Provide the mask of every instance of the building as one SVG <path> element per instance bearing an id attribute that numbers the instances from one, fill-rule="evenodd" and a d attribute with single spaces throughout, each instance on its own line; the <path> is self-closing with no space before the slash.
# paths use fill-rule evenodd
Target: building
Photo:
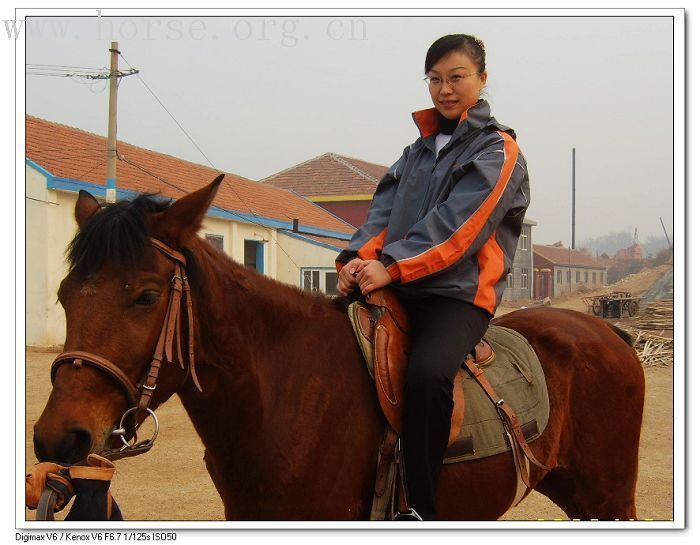
<path id="1" fill-rule="evenodd" d="M 303 196 L 358 228 L 366 221 L 368 210 L 378 182 L 387 171 L 388 167 L 332 153 L 327 153 L 294 166 L 261 180 L 262 183 L 289 190 Z"/>
<path id="2" fill-rule="evenodd" d="M 512 300 L 531 299 L 533 296 L 533 245 L 532 228 L 538 224 L 534 221 L 525 219 L 523 225 L 520 237 L 511 268 L 511 272 L 507 275 L 506 287 L 503 294 L 503 300 Z"/>
<path id="3" fill-rule="evenodd" d="M 102 201 L 105 196 L 106 138 L 71 127 L 28 116 L 26 117 L 26 341 L 28 345 L 44 346 L 62 344 L 65 333 L 65 317 L 56 297 L 58 284 L 68 271 L 64 251 L 77 230 L 73 214 L 79 189 L 86 190 Z M 199 234 L 238 261 L 275 279 L 307 289 L 334 293 L 336 280 L 335 257 L 345 247 L 355 228 L 317 205 L 289 191 L 243 178 L 234 174 L 227 174 Z M 178 198 L 211 182 L 220 171 L 119 141 L 117 169 L 118 199 L 130 199 L 141 193 L 157 193 L 166 198 Z"/>
<path id="4" fill-rule="evenodd" d="M 607 284 L 607 268 L 604 261 L 590 255 L 587 251 L 567 248 L 560 242 L 554 245 L 534 245 L 533 251 L 534 277 L 533 298 L 556 297 L 564 293 L 575 292 L 582 289 L 602 287 Z"/>

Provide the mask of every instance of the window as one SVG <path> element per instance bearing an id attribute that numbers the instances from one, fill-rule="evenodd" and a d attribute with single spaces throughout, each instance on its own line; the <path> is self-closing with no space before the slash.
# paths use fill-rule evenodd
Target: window
<path id="1" fill-rule="evenodd" d="M 505 287 L 512 289 L 513 287 L 513 275 L 512 273 L 508 273 L 507 278 L 507 286 Z"/>
<path id="2" fill-rule="evenodd" d="M 592 281 L 595 286 L 597 282 L 596 281 L 596 273 L 594 272 L 592 272 Z"/>
<path id="3" fill-rule="evenodd" d="M 262 242 L 251 240 L 244 240 L 244 265 L 249 268 L 254 269 L 261 273 L 264 273 L 264 247 Z"/>
<path id="4" fill-rule="evenodd" d="M 576 273 L 576 283 L 579 283 L 580 281 L 580 271 L 577 270 Z"/>
<path id="5" fill-rule="evenodd" d="M 587 285 L 588 284 L 589 278 L 589 273 L 587 270 L 584 274 L 584 281 Z"/>
<path id="6" fill-rule="evenodd" d="M 315 293 L 325 293 L 329 295 L 339 295 L 336 289 L 337 283 L 337 273 L 334 269 L 302 269 L 302 287 L 305 291 L 309 291 Z"/>
<path id="7" fill-rule="evenodd" d="M 209 234 L 205 234 L 205 238 L 213 247 L 222 252 L 224 247 L 224 237 L 221 235 Z"/>
<path id="8" fill-rule="evenodd" d="M 520 239 L 520 247 L 522 250 L 526 250 L 528 249 L 527 240 L 527 235 L 525 234 L 521 234 Z"/>
<path id="9" fill-rule="evenodd" d="M 567 284 L 571 284 L 571 270 L 567 270 Z"/>
<path id="10" fill-rule="evenodd" d="M 562 282 L 562 272 L 561 270 L 557 270 L 556 279 L 557 277 L 557 284 L 561 284 Z"/>
<path id="11" fill-rule="evenodd" d="M 604 283 L 604 273 L 602 272 L 600 272 L 600 284 L 603 285 Z"/>
<path id="12" fill-rule="evenodd" d="M 528 269 L 522 269 L 521 274 L 521 289 L 527 289 L 528 287 Z"/>

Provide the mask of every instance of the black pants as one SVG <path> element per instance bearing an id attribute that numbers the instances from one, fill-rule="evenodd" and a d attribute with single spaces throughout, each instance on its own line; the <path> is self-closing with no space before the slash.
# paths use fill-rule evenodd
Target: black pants
<path id="1" fill-rule="evenodd" d="M 452 395 L 455 375 L 467 354 L 474 348 L 485 332 L 491 317 L 488 312 L 464 301 L 438 296 L 429 296 L 418 299 L 401 297 L 411 322 L 411 347 L 404 394 L 404 405 L 402 441 L 410 506 L 414 508 L 424 520 L 433 520 L 436 515 L 436 495 L 442 463 L 449 436 L 451 415 L 454 403 Z"/>

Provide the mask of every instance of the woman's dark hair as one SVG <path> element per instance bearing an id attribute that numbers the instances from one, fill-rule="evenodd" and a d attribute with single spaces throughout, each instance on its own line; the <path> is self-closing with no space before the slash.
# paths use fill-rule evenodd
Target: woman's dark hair
<path id="1" fill-rule="evenodd" d="M 450 34 L 442 37 L 435 41 L 430 47 L 427 52 L 425 62 L 425 73 L 427 74 L 437 62 L 449 53 L 453 51 L 460 51 L 468 55 L 477 66 L 480 74 L 485 71 L 485 48 L 483 42 L 479 39 L 471 35 L 461 34 Z"/>

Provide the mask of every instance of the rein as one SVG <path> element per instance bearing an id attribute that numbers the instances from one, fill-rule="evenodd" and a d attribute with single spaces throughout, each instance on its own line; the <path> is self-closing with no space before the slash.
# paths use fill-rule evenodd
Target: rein
<path id="1" fill-rule="evenodd" d="M 154 413 L 149 407 L 153 393 L 156 389 L 159 371 L 163 360 L 173 362 L 175 354 L 181 368 L 185 369 L 182 351 L 182 301 L 184 293 L 184 307 L 186 308 L 188 336 L 187 341 L 187 370 L 198 390 L 202 390 L 195 371 L 194 322 L 190 287 L 186 273 L 186 259 L 184 255 L 172 249 L 157 239 L 151 238 L 151 244 L 174 263 L 174 273 L 171 282 L 170 297 L 165 317 L 149 368 L 141 380 L 135 386 L 122 370 L 109 360 L 93 353 L 81 351 L 67 351 L 58 355 L 51 367 L 51 381 L 53 385 L 58 368 L 68 363 L 75 369 L 80 369 L 84 364 L 93 367 L 104 373 L 117 384 L 127 400 L 128 408 L 121 418 L 119 425 L 111 434 L 120 437 L 124 445 L 118 449 L 106 450 L 100 455 L 110 460 L 133 456 L 147 452 L 153 445 L 158 433 L 158 421 Z M 151 439 L 137 443 L 137 413 L 145 412 L 154 419 L 155 431 Z M 127 432 L 124 428 L 124 421 L 133 413 L 133 424 L 128 432 L 133 443 L 126 439 Z"/>

